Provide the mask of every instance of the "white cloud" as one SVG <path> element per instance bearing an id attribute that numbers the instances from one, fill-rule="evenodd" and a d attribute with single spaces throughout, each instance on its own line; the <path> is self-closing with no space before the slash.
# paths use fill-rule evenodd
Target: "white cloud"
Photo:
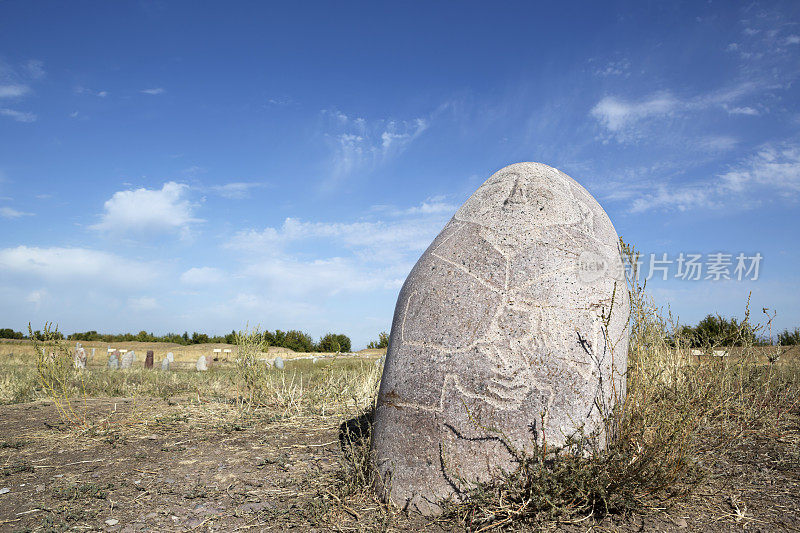
<path id="1" fill-rule="evenodd" d="M 42 61 L 38 60 L 29 60 L 23 65 L 23 69 L 29 78 L 36 80 L 44 78 L 46 74 L 44 69 L 44 65 Z"/>
<path id="2" fill-rule="evenodd" d="M 105 284 L 125 287 L 138 286 L 148 283 L 157 277 L 157 271 L 151 266 L 110 253 L 82 248 L 69 248 L 55 247 L 47 248 L 19 246 L 14 248 L 0 249 L 0 270 L 9 275 L 31 276 L 35 278 L 58 283 L 85 282 L 93 286 Z"/>
<path id="3" fill-rule="evenodd" d="M 107 97 L 109 93 L 105 90 L 97 91 L 80 86 L 75 88 L 75 94 L 85 94 L 99 97 L 103 98 Z"/>
<path id="4" fill-rule="evenodd" d="M 370 211 L 390 217 L 385 220 L 372 220 L 352 222 L 328 222 L 306 221 L 295 218 L 286 218 L 281 226 L 238 232 L 225 247 L 240 252 L 236 257 L 241 264 L 239 276 L 247 283 L 265 284 L 264 292 L 268 294 L 286 294 L 294 297 L 311 294 L 330 296 L 338 294 L 378 290 L 395 290 L 400 286 L 416 260 L 442 228 L 456 208 L 439 198 L 432 198 L 416 207 L 401 209 L 391 206 L 377 206 Z M 333 257 L 325 257 L 325 251 L 333 251 Z M 296 244 L 301 253 L 291 252 Z"/>
<path id="5" fill-rule="evenodd" d="M 0 217 L 8 219 L 12 219 L 19 218 L 26 216 L 32 216 L 32 213 L 22 212 L 14 209 L 10 207 L 0 207 Z"/>
<path id="6" fill-rule="evenodd" d="M 599 68 L 595 69 L 595 75 L 602 77 L 619 76 L 629 77 L 630 63 L 626 58 L 618 61 L 611 61 Z"/>
<path id="7" fill-rule="evenodd" d="M 627 101 L 616 97 L 608 96 L 600 100 L 591 111 L 591 115 L 597 119 L 604 127 L 612 132 L 617 132 L 630 125 L 653 116 L 663 116 L 672 113 L 678 105 L 678 100 L 668 93 L 662 92 L 640 101 Z"/>
<path id="8" fill-rule="evenodd" d="M 369 170 L 400 154 L 429 127 L 429 121 L 423 117 L 407 121 L 385 120 L 368 120 L 358 117 L 350 117 L 339 110 L 323 110 L 322 115 L 327 121 L 325 137 L 329 140 L 333 151 L 332 160 L 333 173 L 326 185 L 331 186 L 346 176 L 358 171 Z"/>
<path id="9" fill-rule="evenodd" d="M 138 297 L 134 298 L 128 298 L 128 307 L 136 311 L 149 311 L 157 309 L 160 307 L 156 299 L 151 297 Z"/>
<path id="10" fill-rule="evenodd" d="M 793 45 L 800 44 L 800 36 L 792 34 L 787 37 L 784 42 L 787 45 Z"/>
<path id="11" fill-rule="evenodd" d="M 754 155 L 750 157 L 732 170 L 720 176 L 724 185 L 732 191 L 741 191 L 756 186 L 765 186 L 777 191 L 785 196 L 793 196 L 800 192 L 800 145 L 785 144 L 780 146 L 766 145 Z"/>
<path id="12" fill-rule="evenodd" d="M 267 99 L 267 103 L 272 106 L 287 106 L 293 104 L 294 100 L 290 97 L 275 97 Z"/>
<path id="13" fill-rule="evenodd" d="M 651 210 L 668 209 L 683 211 L 700 208 L 714 208 L 719 206 L 710 196 L 708 190 L 701 186 L 683 187 L 667 185 L 659 185 L 654 192 L 649 192 L 635 199 L 632 203 L 630 209 L 633 214 Z"/>
<path id="14" fill-rule="evenodd" d="M 732 169 L 711 179 L 700 180 L 691 184 L 667 183 L 641 183 L 624 187 L 615 193 L 615 200 L 631 201 L 630 212 L 637 213 L 652 210 L 671 210 L 686 211 L 695 209 L 750 208 L 759 205 L 768 199 L 773 200 L 779 198 L 794 200 L 800 196 L 800 144 L 785 143 L 781 145 L 766 144 L 754 154 L 734 165 Z M 757 194 L 765 191 L 769 194 Z"/>
<path id="15" fill-rule="evenodd" d="M 23 112 L 7 108 L 0 108 L 0 116 L 6 116 L 11 118 L 19 122 L 30 123 L 36 121 L 37 117 L 34 113 L 27 112 Z"/>
<path id="16" fill-rule="evenodd" d="M 739 142 L 739 140 L 731 136 L 720 135 L 718 136 L 708 136 L 700 139 L 697 144 L 700 149 L 707 152 L 723 152 L 731 150 L 737 146 Z"/>
<path id="17" fill-rule="evenodd" d="M 368 268 L 351 259 L 337 257 L 307 261 L 283 257 L 272 257 L 249 264 L 243 271 L 244 275 L 265 283 L 270 294 L 278 293 L 294 296 L 313 294 L 326 297 L 342 293 L 360 292 L 381 289 L 398 289 L 406 276 L 388 269 L 380 269 Z"/>
<path id="18" fill-rule="evenodd" d="M 249 195 L 249 191 L 254 188 L 264 187 L 267 184 L 256 182 L 233 182 L 227 184 L 211 187 L 211 190 L 228 199 L 246 199 Z"/>
<path id="19" fill-rule="evenodd" d="M 590 115 L 597 120 L 601 127 L 619 142 L 635 141 L 644 137 L 647 132 L 656 132 L 655 128 L 663 128 L 666 120 L 689 116 L 696 117 L 698 112 L 715 109 L 722 109 L 733 115 L 758 115 L 759 111 L 752 107 L 733 104 L 744 98 L 757 93 L 780 87 L 761 80 L 745 82 L 695 96 L 691 98 L 679 99 L 667 91 L 659 92 L 641 100 L 633 100 L 615 96 L 605 96 L 590 110 Z M 666 136 L 662 130 L 658 130 L 657 136 L 663 140 Z"/>
<path id="20" fill-rule="evenodd" d="M 164 89 L 160 87 L 156 87 L 158 88 L 153 88 L 145 89 L 141 90 L 141 93 L 151 95 L 159 95 L 165 93 L 165 89 Z"/>
<path id="21" fill-rule="evenodd" d="M 48 291 L 44 288 L 32 291 L 25 297 L 27 302 L 33 303 L 37 306 L 41 304 L 44 299 L 48 296 Z"/>
<path id="22" fill-rule="evenodd" d="M 279 250 L 294 242 L 316 239 L 323 239 L 328 242 L 335 241 L 357 252 L 362 257 L 369 258 L 373 261 L 391 261 L 406 253 L 423 251 L 446 223 L 447 217 L 438 216 L 434 217 L 415 217 L 393 222 L 376 221 L 344 223 L 308 222 L 288 217 L 280 228 L 268 227 L 260 231 L 250 230 L 237 233 L 228 244 L 229 248 L 243 251 L 260 252 L 267 250 Z M 441 211 L 429 214 L 441 215 Z"/>
<path id="23" fill-rule="evenodd" d="M 202 221 L 194 217 L 195 206 L 186 198 L 189 186 L 174 182 L 166 182 L 160 190 L 141 188 L 133 190 L 118 191 L 104 203 L 104 212 L 99 223 L 89 227 L 96 230 L 111 233 L 164 233 L 179 232 L 183 236 L 187 236 L 193 224 Z"/>
<path id="24" fill-rule="evenodd" d="M 0 85 L 0 98 L 15 98 L 23 96 L 29 93 L 31 88 L 26 85 L 20 84 L 8 84 L 6 85 Z"/>
<path id="25" fill-rule="evenodd" d="M 744 115 L 755 116 L 759 115 L 758 110 L 747 106 L 742 107 L 727 108 L 728 113 L 733 114 L 739 114 Z"/>
<path id="26" fill-rule="evenodd" d="M 223 272 L 216 268 L 210 267 L 194 267 L 181 274 L 180 279 L 181 282 L 188 285 L 205 285 L 219 283 L 225 279 Z"/>

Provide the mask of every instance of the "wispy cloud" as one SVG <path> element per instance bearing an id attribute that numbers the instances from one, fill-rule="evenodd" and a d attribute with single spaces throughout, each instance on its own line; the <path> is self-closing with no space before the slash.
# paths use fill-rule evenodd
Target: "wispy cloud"
<path id="1" fill-rule="evenodd" d="M 180 279 L 181 282 L 188 285 L 206 285 L 219 283 L 223 281 L 225 277 L 222 271 L 213 267 L 193 267 L 181 274 Z"/>
<path id="2" fill-rule="evenodd" d="M 320 294 L 328 296 L 341 293 L 377 290 L 394 290 L 398 288 L 418 257 L 445 224 L 456 208 L 442 201 L 432 200 L 413 207 L 403 209 L 392 206 L 376 206 L 370 211 L 386 215 L 388 219 L 351 222 L 323 222 L 286 218 L 281 226 L 238 232 L 224 247 L 236 251 L 241 267 L 239 274 L 243 279 L 265 284 L 272 295 L 276 292 L 295 295 L 308 294 Z M 308 253 L 293 253 L 294 248 L 307 251 L 322 248 L 338 251 L 333 257 L 308 257 Z"/>
<path id="3" fill-rule="evenodd" d="M 600 122 L 603 127 L 613 133 L 618 133 L 631 126 L 643 120 L 657 116 L 665 116 L 675 111 L 679 106 L 680 102 L 668 92 L 661 92 L 644 99 L 636 101 L 626 100 L 620 97 L 608 96 L 603 98 L 592 108 L 591 115 Z"/>
<path id="4" fill-rule="evenodd" d="M 37 121 L 37 115 L 33 113 L 29 112 L 24 112 L 12 109 L 6 108 L 0 108 L 0 116 L 8 117 L 18 122 L 29 123 Z"/>
<path id="5" fill-rule="evenodd" d="M 76 94 L 96 96 L 97 97 L 104 98 L 108 96 L 109 94 L 106 90 L 99 90 L 99 91 L 87 88 L 81 86 L 77 86 L 74 90 Z"/>
<path id="6" fill-rule="evenodd" d="M 337 222 L 314 222 L 291 218 L 286 218 L 281 227 L 268 227 L 261 230 L 248 230 L 237 233 L 228 244 L 229 248 L 245 251 L 258 252 L 265 250 L 280 250 L 292 243 L 311 240 L 334 241 L 355 252 L 361 257 L 380 262 L 392 261 L 410 252 L 422 252 L 446 223 L 448 216 L 442 216 L 441 210 L 423 216 L 414 216 L 392 221 L 372 221 L 345 223 Z"/>
<path id="7" fill-rule="evenodd" d="M 30 87 L 26 85 L 20 84 L 8 84 L 6 85 L 0 85 L 0 98 L 16 98 L 24 96 L 30 92 Z"/>
<path id="8" fill-rule="evenodd" d="M 250 196 L 250 190 L 257 188 L 264 187 L 268 184 L 261 182 L 232 182 L 225 184 L 211 187 L 212 191 L 228 199 L 244 199 Z"/>
<path id="9" fill-rule="evenodd" d="M 133 260 L 124 258 L 111 253 L 83 248 L 52 247 L 48 248 L 21 246 L 13 248 L 0 249 L 0 270 L 8 275 L 19 275 L 57 283 L 80 282 L 91 282 L 93 286 L 100 285 L 130 286 L 133 279 L 137 285 L 148 284 L 158 276 L 157 270 L 146 264 Z"/>
<path id="10" fill-rule="evenodd" d="M 737 114 L 755 116 L 760 115 L 759 111 L 753 108 L 754 107 L 745 106 L 743 107 L 738 107 L 726 108 L 727 112 L 731 114 Z"/>
<path id="11" fill-rule="evenodd" d="M 628 77 L 630 74 L 630 61 L 625 59 L 614 61 L 610 61 L 601 66 L 596 67 L 594 70 L 595 75 L 601 77 L 613 77 L 611 76 Z"/>
<path id="12" fill-rule="evenodd" d="M 159 308 L 160 307 L 157 300 L 152 297 L 137 297 L 129 298 L 127 308 L 131 309 L 135 311 L 151 311 Z"/>
<path id="13" fill-rule="evenodd" d="M 726 152 L 735 148 L 739 144 L 739 140 L 734 137 L 726 135 L 716 135 L 712 136 L 707 136 L 699 139 L 697 145 L 700 150 L 707 152 Z"/>
<path id="14" fill-rule="evenodd" d="M 747 208 L 756 207 L 766 202 L 782 199 L 794 201 L 800 197 L 800 144 L 793 143 L 765 144 L 753 154 L 732 165 L 730 169 L 713 177 L 689 182 L 683 181 L 649 179 L 631 182 L 621 182 L 612 186 L 616 190 L 606 197 L 611 200 L 629 202 L 631 213 L 664 210 L 688 211 L 696 209 Z"/>
<path id="15" fill-rule="evenodd" d="M 800 191 L 800 144 L 783 144 L 778 146 L 771 144 L 767 144 L 755 154 L 720 176 L 725 187 L 733 191 L 741 192 L 756 186 L 764 186 L 769 188 L 785 197 L 796 197 Z"/>
<path id="16" fill-rule="evenodd" d="M 158 87 L 154 88 L 144 89 L 140 91 L 141 93 L 151 95 L 158 95 L 162 94 L 166 92 L 164 88 Z"/>
<path id="17" fill-rule="evenodd" d="M 167 182 L 159 189 L 142 188 L 115 192 L 111 198 L 104 203 L 104 210 L 100 222 L 89 227 L 95 230 L 115 234 L 127 233 L 132 234 L 167 233 L 179 232 L 184 237 L 188 235 L 192 226 L 202 220 L 194 216 L 195 205 L 187 199 L 188 185 L 174 182 Z"/>
<path id="18" fill-rule="evenodd" d="M 22 212 L 10 207 L 5 206 L 0 208 L 0 217 L 8 219 L 14 219 L 33 215 L 32 213 Z"/>
<path id="19" fill-rule="evenodd" d="M 359 117 L 352 117 L 335 109 L 321 111 L 326 124 L 325 136 L 329 141 L 332 151 L 332 172 L 325 185 L 330 187 L 345 177 L 358 171 L 369 171 L 401 153 L 429 127 L 429 119 L 419 118 L 403 121 L 382 119 L 376 120 L 369 120 Z"/>
<path id="20" fill-rule="evenodd" d="M 46 75 L 43 62 L 39 60 L 32 59 L 24 63 L 23 68 L 25 74 L 31 79 L 35 80 L 39 80 L 45 77 Z"/>
<path id="21" fill-rule="evenodd" d="M 605 96 L 591 109 L 590 114 L 600 125 L 605 130 L 620 142 L 632 141 L 641 139 L 648 126 L 655 127 L 662 119 L 669 118 L 695 116 L 698 112 L 714 109 L 721 109 L 732 115 L 756 115 L 760 113 L 753 107 L 734 105 L 737 101 L 760 92 L 778 88 L 777 86 L 748 81 L 718 90 L 683 99 L 678 98 L 668 91 L 662 91 L 639 100 L 629 99 L 617 96 Z"/>

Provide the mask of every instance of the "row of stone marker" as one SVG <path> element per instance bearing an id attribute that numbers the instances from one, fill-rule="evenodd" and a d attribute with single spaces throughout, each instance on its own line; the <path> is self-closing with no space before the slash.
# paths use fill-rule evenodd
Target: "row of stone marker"
<path id="1" fill-rule="evenodd" d="M 113 369 L 126 369 L 131 367 L 136 358 L 136 354 L 134 350 L 128 351 L 123 354 L 118 350 L 114 350 L 110 355 L 108 361 L 108 368 Z M 170 371 L 170 366 L 174 361 L 174 356 L 172 352 L 168 352 L 166 356 L 161 363 L 161 371 Z M 145 360 L 145 368 L 152 369 L 154 365 L 154 352 L 151 350 L 147 350 Z M 207 368 L 200 368 L 200 362 L 198 359 L 198 370 L 206 370 Z M 205 357 L 201 356 L 203 360 L 203 366 L 205 366 Z"/>
<path id="2" fill-rule="evenodd" d="M 136 358 L 136 354 L 134 350 L 122 352 L 118 350 L 112 350 L 109 356 L 108 363 L 108 369 L 126 369 L 131 367 Z M 87 355 L 85 350 L 80 343 L 76 343 L 76 348 L 74 354 L 74 366 L 77 368 L 86 368 L 87 360 Z M 201 355 L 198 359 L 195 366 L 197 371 L 207 371 L 210 363 L 210 356 Z M 166 356 L 161 363 L 161 371 L 170 371 L 170 366 L 174 361 L 174 356 L 172 352 L 168 352 Z M 146 369 L 152 369 L 154 365 L 154 352 L 151 350 L 147 350 L 144 365 Z M 272 366 L 277 369 L 282 370 L 284 367 L 284 360 L 279 356 L 273 360 Z M 91 358 L 94 358 L 96 348 L 92 348 Z"/>

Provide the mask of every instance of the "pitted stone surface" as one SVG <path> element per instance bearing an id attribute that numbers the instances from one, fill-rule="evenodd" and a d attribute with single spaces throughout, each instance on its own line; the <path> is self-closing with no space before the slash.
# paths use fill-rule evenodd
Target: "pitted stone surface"
<path id="1" fill-rule="evenodd" d="M 515 465 L 508 448 L 531 450 L 534 441 L 557 445 L 574 434 L 596 435 L 595 442 L 604 446 L 603 419 L 623 390 L 627 357 L 629 304 L 616 231 L 599 203 L 570 176 L 540 163 L 520 163 L 503 168 L 488 179 L 457 212 L 413 267 L 398 297 L 375 417 L 373 447 L 384 493 L 395 503 L 428 514 L 438 512 L 437 501 Z"/>

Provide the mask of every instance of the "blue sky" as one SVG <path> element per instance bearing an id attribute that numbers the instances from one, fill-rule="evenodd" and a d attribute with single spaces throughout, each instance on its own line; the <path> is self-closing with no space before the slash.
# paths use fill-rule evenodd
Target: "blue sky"
<path id="1" fill-rule="evenodd" d="M 63 331 L 201 331 L 223 333 L 254 323 L 269 329 L 304 329 L 316 337 L 328 331 L 347 332 L 358 348 L 389 327 L 398 289 L 418 257 L 463 201 L 496 170 L 515 161 L 539 161 L 561 169 L 584 185 L 607 210 L 619 234 L 647 254 L 762 254 L 758 279 L 728 280 L 650 280 L 655 299 L 691 324 L 709 312 L 741 316 L 749 293 L 754 316 L 765 306 L 777 311 L 776 328 L 800 326 L 798 227 L 800 223 L 800 3 L 705 2 L 558 3 L 443 3 L 77 2 L 0 2 L 0 326 L 20 329 L 56 320 Z"/>

